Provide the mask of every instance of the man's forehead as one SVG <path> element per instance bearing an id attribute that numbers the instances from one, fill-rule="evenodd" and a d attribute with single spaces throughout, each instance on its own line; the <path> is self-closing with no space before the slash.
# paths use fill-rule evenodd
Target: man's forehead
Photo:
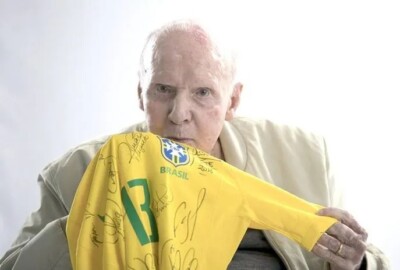
<path id="1" fill-rule="evenodd" d="M 227 79 L 228 67 L 217 49 L 213 44 L 209 36 L 201 27 L 194 25 L 187 29 L 174 29 L 170 31 L 166 31 L 153 39 L 153 45 L 149 44 L 149 54 L 146 54 L 143 63 L 145 70 L 150 71 L 149 75 L 155 80 L 182 82 L 186 80 L 186 83 L 191 83 L 195 81 L 212 82 L 214 85 L 216 81 L 221 81 Z"/>
<path id="2" fill-rule="evenodd" d="M 200 54 L 204 54 L 204 56 L 211 55 L 215 49 L 212 45 L 205 33 L 200 30 L 194 29 L 190 31 L 177 31 L 170 33 L 156 41 L 154 48 L 158 53 L 163 53 L 172 54 L 170 53 L 179 54 L 191 54 L 195 53 Z"/>
<path id="3" fill-rule="evenodd" d="M 153 57 L 153 64 L 155 67 L 159 65 L 180 65 L 182 64 L 188 67 L 191 66 L 195 68 L 207 68 L 211 69 L 220 65 L 220 60 L 214 53 L 210 51 L 193 48 L 188 47 L 183 49 L 183 47 L 179 48 L 174 47 L 169 49 L 161 49 L 156 52 Z"/>
<path id="4" fill-rule="evenodd" d="M 171 69 L 165 68 L 156 68 L 152 75 L 152 81 L 156 83 L 161 83 L 168 84 L 176 86 L 191 85 L 189 84 L 207 86 L 203 84 L 206 84 L 210 87 L 214 87 L 221 82 L 222 76 L 217 72 L 212 72 L 209 70 L 201 69 L 197 69 L 185 70 L 179 73 L 179 70 L 172 68 Z"/>
<path id="5" fill-rule="evenodd" d="M 201 45 L 190 43 L 192 42 L 185 43 L 185 40 L 181 40 L 177 39 L 176 43 L 172 42 L 161 44 L 155 48 L 152 61 L 153 69 L 169 67 L 174 68 L 172 67 L 183 66 L 186 68 L 196 69 L 217 70 L 221 68 L 221 60 L 218 56 L 213 50 Z M 202 40 L 202 36 L 194 37 L 192 35 L 191 39 L 197 38 Z"/>

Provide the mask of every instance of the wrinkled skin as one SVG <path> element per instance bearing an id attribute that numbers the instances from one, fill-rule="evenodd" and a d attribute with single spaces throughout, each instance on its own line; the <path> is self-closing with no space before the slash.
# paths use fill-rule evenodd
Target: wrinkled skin
<path id="1" fill-rule="evenodd" d="M 157 42 L 154 55 L 156 55 L 146 68 L 148 77 L 141 82 L 148 81 L 147 85 L 139 85 L 140 108 L 145 112 L 146 120 L 150 131 L 158 135 L 191 145 L 221 158 L 222 154 L 218 139 L 222 129 L 224 120 L 231 120 L 239 103 L 242 84 L 233 85 L 221 70 L 221 66 L 214 53 L 210 51 L 211 44 L 201 38 L 194 38 L 187 32 L 177 31 L 171 33 Z M 192 30 L 196 33 L 199 30 Z"/>
<path id="2" fill-rule="evenodd" d="M 368 236 L 367 233 L 349 213 L 343 210 L 335 208 L 323 208 L 318 213 L 319 215 L 328 216 L 335 218 L 340 221 L 336 223 L 323 234 L 314 247 L 312 251 L 313 253 L 329 262 L 332 270 L 348 270 L 359 269 L 366 251 L 366 241 Z"/>

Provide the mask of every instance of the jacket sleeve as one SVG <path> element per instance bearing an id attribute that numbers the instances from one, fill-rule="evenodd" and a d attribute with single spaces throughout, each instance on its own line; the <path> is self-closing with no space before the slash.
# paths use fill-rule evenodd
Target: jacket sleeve
<path id="1" fill-rule="evenodd" d="M 54 191 L 47 185 L 41 173 L 39 177 L 38 182 L 40 188 L 41 198 L 40 208 L 35 212 L 32 213 L 25 223 L 13 245 L 5 254 L 0 261 L 0 270 L 11 269 L 30 269 L 33 265 L 37 269 L 69 269 L 71 267 L 57 268 L 57 264 L 69 262 L 68 250 L 65 234 L 61 225 L 65 224 L 64 217 L 69 214 Z"/>
<path id="2" fill-rule="evenodd" d="M 51 269 L 57 269 L 55 260 L 60 257 L 62 252 L 68 250 L 66 237 L 64 232 L 65 228 L 65 221 L 69 213 L 69 209 L 82 176 L 86 169 L 90 161 L 104 142 L 105 139 L 92 141 L 81 145 L 68 152 L 59 159 L 49 164 L 40 174 L 38 179 L 38 183 L 40 190 L 41 200 L 39 209 L 31 214 L 26 221 L 11 248 L 8 250 L 0 261 L 0 270 L 7 269 L 29 269 L 33 266 L 37 269 L 47 269 L 48 265 L 53 264 Z M 67 267 L 58 269 L 70 269 Z M 40 254 L 36 253 L 40 250 Z"/>

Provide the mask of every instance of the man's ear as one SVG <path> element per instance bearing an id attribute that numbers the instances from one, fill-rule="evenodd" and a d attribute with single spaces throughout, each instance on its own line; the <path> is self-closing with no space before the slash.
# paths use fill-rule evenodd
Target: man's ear
<path id="1" fill-rule="evenodd" d="M 235 84 L 233 89 L 232 94 L 230 98 L 230 104 L 226 113 L 225 120 L 229 121 L 233 119 L 235 112 L 238 107 L 240 103 L 241 94 L 243 89 L 243 84 L 239 82 Z"/>
<path id="2" fill-rule="evenodd" d="M 139 103 L 139 108 L 143 111 L 144 111 L 143 98 L 143 93 L 142 88 L 140 84 L 140 83 L 139 81 L 137 91 Z"/>

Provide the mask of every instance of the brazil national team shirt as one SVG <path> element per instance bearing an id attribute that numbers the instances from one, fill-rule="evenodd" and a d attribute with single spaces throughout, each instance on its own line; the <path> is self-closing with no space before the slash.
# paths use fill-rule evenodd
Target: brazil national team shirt
<path id="1" fill-rule="evenodd" d="M 199 150 L 149 133 L 135 133 L 112 136 L 91 162 L 83 177 L 76 193 L 67 223 L 67 236 L 73 269 L 168 269 L 226 269 L 248 227 L 279 232 L 310 251 L 323 233 L 338 220 L 314 214 L 323 207 L 307 202 L 281 189 L 255 177 Z"/>

